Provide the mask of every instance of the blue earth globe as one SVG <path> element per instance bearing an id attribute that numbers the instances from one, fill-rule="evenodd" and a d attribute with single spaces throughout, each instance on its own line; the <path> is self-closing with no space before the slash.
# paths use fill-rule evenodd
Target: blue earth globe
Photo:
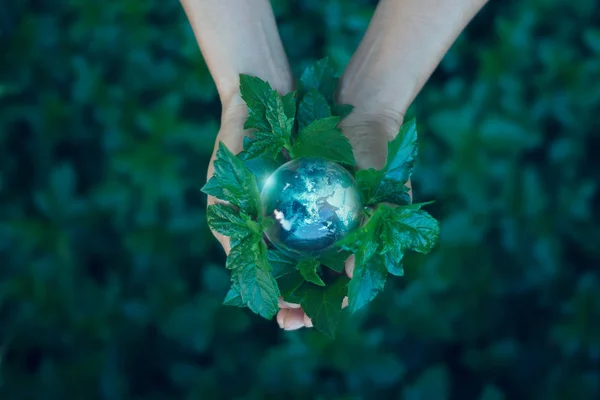
<path id="1" fill-rule="evenodd" d="M 265 231 L 266 238 L 278 249 L 292 256 L 315 257 L 325 254 L 335 242 L 360 225 L 362 221 L 362 203 L 360 194 L 353 176 L 337 163 L 317 158 L 300 158 L 286 163 L 275 170 L 266 181 L 261 191 L 261 201 L 264 215 L 275 220 Z"/>

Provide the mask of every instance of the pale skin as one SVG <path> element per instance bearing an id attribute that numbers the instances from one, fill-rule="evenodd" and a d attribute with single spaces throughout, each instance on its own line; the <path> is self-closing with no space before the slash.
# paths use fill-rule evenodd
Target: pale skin
<path id="1" fill-rule="evenodd" d="M 387 144 L 397 133 L 407 109 L 457 37 L 471 20 L 484 5 L 487 0 L 380 0 L 365 35 L 342 76 L 338 90 L 338 102 L 355 106 L 353 112 L 341 122 L 342 131 L 348 138 L 353 147 L 358 168 L 381 168 L 385 160 Z M 221 141 L 235 154 L 241 151 L 243 137 L 249 133 L 242 128 L 248 113 L 239 93 L 239 74 L 253 75 L 269 82 L 273 88 L 284 94 L 294 89 L 294 79 L 278 32 L 270 2 L 266 0 L 181 0 L 182 4 L 193 30 L 201 51 L 216 84 L 222 107 L 221 124 L 208 170 L 208 178 L 212 177 L 216 146 Z M 291 304 L 280 300 L 277 321 L 282 329 L 293 330 L 305 327 L 312 327 L 312 323 L 298 304 Z M 227 254 L 231 248 L 228 238 L 214 233 Z M 354 260 L 351 256 L 346 262 L 346 273 L 352 279 Z M 209 196 L 208 205 L 220 201 Z"/>

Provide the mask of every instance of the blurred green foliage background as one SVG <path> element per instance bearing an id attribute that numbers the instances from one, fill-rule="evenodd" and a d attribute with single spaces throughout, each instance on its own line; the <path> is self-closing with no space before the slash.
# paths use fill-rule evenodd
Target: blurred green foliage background
<path id="1" fill-rule="evenodd" d="M 441 221 L 442 233 L 436 252 L 428 257 L 409 256 L 406 278 L 394 278 L 369 309 L 345 321 L 335 342 L 313 331 L 281 332 L 277 326 L 244 310 L 219 306 L 229 285 L 222 252 L 205 225 L 205 198 L 200 192 L 219 122 L 220 103 L 179 2 L 126 0 L 111 2 L 64 0 L 2 2 L 0 9 L 0 363 L 0 399 L 392 399 L 423 400 L 600 399 L 600 117 L 600 8 L 595 0 L 491 1 L 459 38 L 411 109 L 421 123 L 422 147 L 414 182 L 416 201 L 437 200 L 428 210 Z M 331 54 L 343 67 L 366 29 L 375 4 L 366 0 L 273 0 L 281 34 L 296 73 L 311 61 Z"/>

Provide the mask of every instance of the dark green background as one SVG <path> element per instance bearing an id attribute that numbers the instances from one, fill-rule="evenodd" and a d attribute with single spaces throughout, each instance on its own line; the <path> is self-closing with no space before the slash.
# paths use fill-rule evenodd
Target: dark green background
<path id="1" fill-rule="evenodd" d="M 289 333 L 245 310 L 220 306 L 229 283 L 222 252 L 205 225 L 205 196 L 200 193 L 218 125 L 220 109 L 214 88 L 179 2 L 127 0 L 113 1 L 2 1 L 0 12 L 0 399 L 404 399 L 411 400 L 600 399 L 600 309 L 600 9 L 595 0 L 492 1 L 460 37 L 409 112 L 421 123 L 422 146 L 414 182 L 416 201 L 437 200 L 428 210 L 442 222 L 439 246 L 430 257 L 409 257 L 406 278 L 390 279 L 385 292 L 365 311 L 344 322 L 336 342 L 308 329 Z M 273 1 L 282 37 L 296 73 L 313 60 L 331 54 L 343 67 L 365 30 L 374 7 L 371 1 Z"/>

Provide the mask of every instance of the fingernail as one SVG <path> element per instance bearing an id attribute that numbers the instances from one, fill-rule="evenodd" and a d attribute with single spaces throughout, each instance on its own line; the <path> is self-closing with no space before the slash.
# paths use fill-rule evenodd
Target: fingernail
<path id="1" fill-rule="evenodd" d="M 284 325 L 285 314 L 287 313 L 287 309 L 280 309 L 277 315 L 277 322 L 279 326 L 279 327 L 283 329 Z"/>
<path id="2" fill-rule="evenodd" d="M 314 326 L 313 325 L 311 318 L 307 317 L 309 316 L 305 314 L 304 317 L 304 325 L 309 328 Z"/>
<path id="3" fill-rule="evenodd" d="M 352 278 L 355 264 L 355 259 L 354 255 L 352 255 L 346 260 L 345 265 L 345 269 L 346 273 L 349 278 Z"/>

